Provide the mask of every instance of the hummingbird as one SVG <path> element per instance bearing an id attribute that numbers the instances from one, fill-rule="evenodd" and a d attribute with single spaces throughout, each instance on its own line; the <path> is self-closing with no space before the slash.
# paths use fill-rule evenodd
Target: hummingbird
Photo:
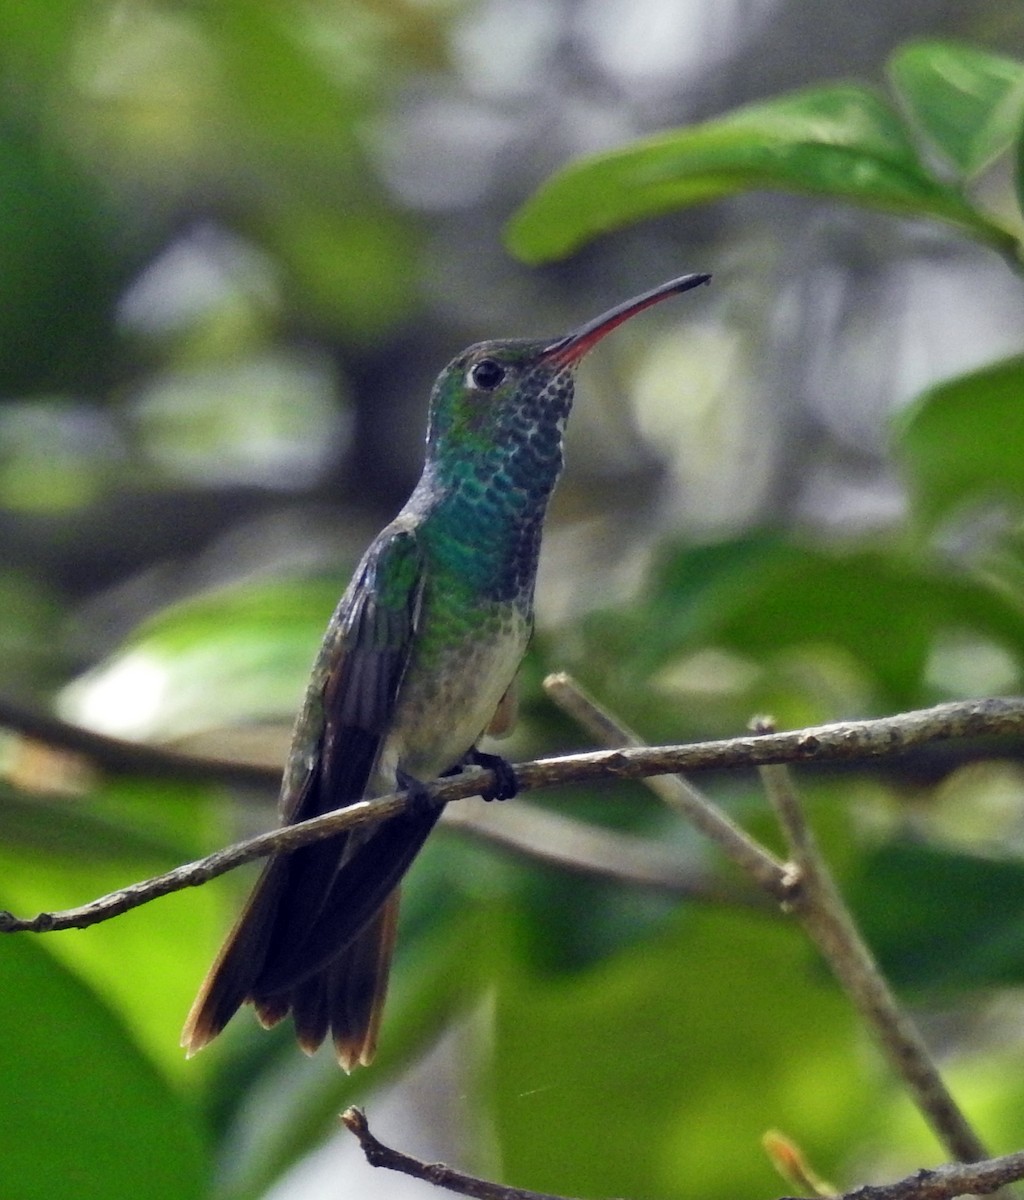
<path id="1" fill-rule="evenodd" d="M 590 349 L 609 332 L 650 305 L 708 282 L 709 274 L 689 274 L 661 284 L 554 340 L 487 340 L 462 351 L 441 371 L 431 393 L 423 471 L 406 505 L 368 548 L 329 623 L 294 729 L 280 794 L 280 822 L 290 824 L 405 787 L 424 796 L 424 781 L 474 765 L 494 770 L 497 783 L 485 798 L 509 798 L 516 792 L 514 771 L 505 760 L 477 749 L 482 735 L 507 733 L 515 718 L 515 679 L 532 634 L 535 579 L 547 505 L 563 468 L 563 432 L 573 403 L 575 369 Z M 252 1003 L 259 1021 L 269 1028 L 291 1014 L 298 1043 L 310 1055 L 331 1035 L 339 1064 L 346 1072 L 374 1057 L 396 935 L 400 882 L 440 815 L 439 805 L 414 802 L 398 816 L 269 858 L 244 908 L 203 983 L 186 1022 L 181 1041 L 191 1056 L 212 1040 L 244 1003 Z"/>

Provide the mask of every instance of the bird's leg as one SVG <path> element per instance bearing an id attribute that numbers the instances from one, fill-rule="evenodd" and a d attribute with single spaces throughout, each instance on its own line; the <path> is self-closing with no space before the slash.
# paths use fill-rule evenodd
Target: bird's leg
<path id="1" fill-rule="evenodd" d="M 462 759 L 462 765 L 472 765 L 493 772 L 495 777 L 495 784 L 482 791 L 481 796 L 485 801 L 513 799 L 520 789 L 513 765 L 502 756 L 484 752 L 473 746 Z"/>
<path id="2" fill-rule="evenodd" d="M 501 756 L 484 752 L 474 745 L 463 757 L 460 766 L 474 765 L 493 772 L 496 782 L 489 788 L 480 793 L 485 801 L 510 799 L 517 795 L 519 786 L 514 769 L 507 759 Z M 503 695 L 490 722 L 484 732 L 495 737 L 505 737 L 515 725 L 518 711 L 518 681 L 514 678 Z"/>
<path id="3" fill-rule="evenodd" d="M 423 781 L 403 770 L 399 767 L 396 771 L 396 782 L 399 788 L 407 792 L 409 797 L 408 813 L 419 816 L 436 816 L 438 803 L 428 787 Z M 455 772 L 445 772 L 449 774 Z"/>
<path id="4" fill-rule="evenodd" d="M 481 797 L 486 801 L 511 799 L 518 794 L 519 787 L 514 768 L 510 762 L 501 756 L 484 752 L 473 746 L 460 761 L 440 774 L 440 778 L 449 778 L 459 774 L 468 766 L 475 766 L 494 772 L 497 781 L 490 788 L 481 790 Z M 398 780 L 400 786 L 412 789 L 418 788 L 428 802 L 430 798 L 422 783 L 402 773 Z"/>

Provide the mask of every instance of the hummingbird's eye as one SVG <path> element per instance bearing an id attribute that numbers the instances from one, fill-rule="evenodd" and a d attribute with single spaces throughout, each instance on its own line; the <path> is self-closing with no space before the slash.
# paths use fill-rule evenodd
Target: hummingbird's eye
<path id="1" fill-rule="evenodd" d="M 472 367 L 469 372 L 469 382 L 476 388 L 487 391 L 493 390 L 501 384 L 506 375 L 506 369 L 492 359 L 483 359 Z"/>

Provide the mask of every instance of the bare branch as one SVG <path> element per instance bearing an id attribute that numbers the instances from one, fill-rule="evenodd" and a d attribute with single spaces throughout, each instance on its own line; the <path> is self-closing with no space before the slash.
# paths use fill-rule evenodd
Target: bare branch
<path id="1" fill-rule="evenodd" d="M 720 882 L 700 866 L 681 863 L 679 853 L 652 839 L 612 830 L 527 803 L 513 805 L 448 807 L 445 814 L 445 825 L 536 861 L 547 863 L 567 872 L 651 890 L 673 897 L 762 909 L 766 906 L 759 892 Z"/>
<path id="2" fill-rule="evenodd" d="M 947 1200 L 964 1195 L 979 1195 L 990 1194 L 1009 1184 L 1024 1179 L 1024 1151 L 1018 1151 L 1001 1157 L 970 1163 L 947 1164 L 936 1168 L 920 1170 L 913 1175 L 891 1184 L 862 1186 L 846 1194 L 841 1200 Z"/>
<path id="3" fill-rule="evenodd" d="M 153 745 L 110 737 L 0 696 L 0 728 L 14 731 L 28 738 L 85 756 L 112 775 L 144 775 L 150 777 L 277 789 L 280 782 L 280 769 L 235 760 L 185 754 Z"/>
<path id="4" fill-rule="evenodd" d="M 787 907 L 801 922 L 857 1010 L 872 1031 L 892 1069 L 902 1079 L 919 1111 L 949 1155 L 965 1163 L 984 1159 L 989 1153 L 955 1101 L 913 1019 L 902 1009 L 840 895 L 831 872 L 820 850 L 786 766 L 774 765 L 761 768 L 762 779 L 777 814 L 793 858 L 792 888 Z"/>
<path id="5" fill-rule="evenodd" d="M 762 766 L 770 763 L 849 762 L 896 756 L 925 744 L 992 735 L 1024 737 L 1024 697 L 960 701 L 873 720 L 838 722 L 796 731 L 702 742 L 684 746 L 624 750 L 573 757 L 581 772 L 575 783 L 596 777 L 639 778 L 651 775 Z M 532 786 L 543 786 L 552 781 L 531 773 Z M 646 769 L 655 765 L 651 755 L 657 753 L 657 769 Z M 563 760 L 543 760 L 549 767 Z M 644 769 L 636 769 L 639 762 L 644 762 Z M 591 764 L 598 769 L 591 776 Z"/>
<path id="6" fill-rule="evenodd" d="M 875 720 L 837 723 L 787 733 L 756 735 L 685 745 L 658 747 L 632 747 L 551 758 L 517 765 L 516 775 L 520 791 L 572 783 L 644 778 L 675 772 L 760 766 L 764 764 L 864 760 L 894 755 L 926 743 L 986 735 L 1024 736 L 1024 698 L 964 701 Z M 200 885 L 247 862 L 397 815 L 411 802 L 404 792 L 361 802 L 310 820 L 265 833 L 77 908 L 24 919 L 0 912 L 0 933 L 38 932 L 90 926 L 182 888 Z M 428 785 L 428 797 L 440 805 L 481 793 L 498 782 L 490 771 L 472 771 Z"/>
<path id="7" fill-rule="evenodd" d="M 778 736 L 774 761 L 834 763 L 894 757 L 925 745 L 975 737 L 1024 734 L 1024 697 L 950 703 L 879 720 L 828 725 Z M 0 695 L 0 727 L 84 755 L 111 774 L 136 774 L 277 789 L 280 779 L 280 769 L 236 760 L 192 755 L 167 748 L 105 736 Z M 682 768 L 689 771 L 759 765 L 767 760 L 752 748 L 756 738 L 699 743 L 692 747 L 693 755 Z"/>
<path id="8" fill-rule="evenodd" d="M 666 804 L 717 844 L 724 854 L 775 900 L 785 900 L 787 885 L 784 864 L 734 822 L 681 774 L 670 774 L 645 779 L 646 786 Z M 560 673 L 546 678 L 543 686 L 553 700 L 595 737 L 610 746 L 641 748 L 647 744 L 636 733 L 621 723 L 592 697 L 569 675 Z"/>
<path id="9" fill-rule="evenodd" d="M 1001 1157 L 967 1164 L 952 1164 L 923 1170 L 891 1184 L 862 1186 L 846 1193 L 836 1200 L 950 1200 L 963 1195 L 990 1194 L 1010 1183 L 1024 1179 L 1024 1150 Z M 398 1171 L 475 1200 L 568 1200 L 572 1199 L 498 1184 L 467 1175 L 441 1163 L 426 1163 L 383 1144 L 370 1132 L 364 1112 L 352 1106 L 342 1114 L 341 1120 L 356 1137 L 370 1165 Z M 796 1200 L 789 1196 L 780 1200 Z"/>
<path id="10" fill-rule="evenodd" d="M 341 1121 L 357 1138 L 368 1163 L 372 1166 L 395 1170 L 430 1183 L 454 1193 L 471 1197 L 475 1200 L 572 1200 L 568 1198 L 502 1185 L 462 1173 L 442 1163 L 426 1163 L 382 1143 L 370 1132 L 363 1109 L 351 1106 L 341 1116 Z"/>
<path id="11" fill-rule="evenodd" d="M 780 822 L 793 862 L 785 866 L 727 818 L 717 806 L 684 778 L 669 776 L 646 780 L 647 785 L 709 837 L 764 890 L 798 918 L 880 1044 L 884 1054 L 948 1154 L 964 1162 L 986 1158 L 987 1151 L 945 1085 L 925 1043 L 909 1015 L 902 1010 L 842 900 L 806 817 L 786 766 L 778 763 L 760 767 L 761 777 Z M 570 676 L 560 675 L 545 679 L 545 687 L 554 700 L 597 737 L 616 744 L 643 745 L 639 738 L 586 694 Z M 775 734 L 766 721 L 754 723 L 757 734 L 768 737 Z"/>
<path id="12" fill-rule="evenodd" d="M 78 907 L 22 919 L 0 910 L 0 933 L 31 932 L 41 933 L 74 928 L 85 928 L 115 917 L 160 897 L 190 887 L 199 886 L 244 864 L 277 852 L 286 852 L 337 833 L 384 820 L 404 810 L 412 800 L 405 792 L 367 801 L 362 801 L 305 822 L 272 830 L 235 844 L 151 878 L 131 885 Z M 459 779 L 443 784 L 444 802 L 477 792 L 479 772 L 470 784 Z"/>

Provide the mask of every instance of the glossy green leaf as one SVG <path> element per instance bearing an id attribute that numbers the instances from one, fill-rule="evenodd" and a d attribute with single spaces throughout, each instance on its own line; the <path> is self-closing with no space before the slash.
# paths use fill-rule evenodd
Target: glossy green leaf
<path id="1" fill-rule="evenodd" d="M 934 217 L 957 224 L 980 237 L 1007 240 L 957 194 L 923 168 L 897 114 L 873 90 L 847 85 L 816 88 L 746 107 L 716 120 L 662 134 L 569 165 L 542 186 L 513 217 L 506 231 L 508 246 L 523 259 L 536 262 L 562 257 L 597 235 L 647 217 L 755 189 L 770 189 L 829 196 L 897 213 Z"/>
<path id="2" fill-rule="evenodd" d="M 916 514 L 927 527 L 954 513 L 983 501 L 1022 503 L 1024 494 L 1024 356 L 1007 359 L 973 373 L 943 383 L 923 394 L 897 421 L 894 427 L 895 453 L 902 464 Z"/>
<path id="3" fill-rule="evenodd" d="M 184 1200 L 205 1195 L 209 1169 L 207 1151 L 194 1114 L 137 1048 L 124 1026 L 99 999 L 28 934 L 5 937 L 0 948 L 0 1076 L 0 1158 L 4 1200 L 49 1200 L 60 1195 L 82 1200 L 109 1200 L 113 1197 L 145 1196 L 149 1200 Z M 127 959 L 121 968 L 128 974 L 141 968 Z"/>
<path id="4" fill-rule="evenodd" d="M 1024 863 L 965 853 L 924 844 L 893 843 L 869 854 L 862 864 L 859 879 L 848 891 L 848 898 L 887 974 L 898 985 L 926 988 L 978 989 L 996 986 L 1019 986 L 1024 980 Z"/>
<path id="5" fill-rule="evenodd" d="M 888 64 L 891 78 L 913 119 L 933 144 L 968 179 L 984 169 L 1019 137 L 1024 119 L 1024 63 L 956 42 L 924 41 L 909 44 L 897 51 Z"/>
<path id="6" fill-rule="evenodd" d="M 96 799 L 65 801 L 70 812 L 62 816 L 58 801 L 45 806 L 53 827 L 48 840 L 36 820 L 29 823 L 33 838 L 5 839 L 0 849 L 0 905 L 24 916 L 76 906 L 192 859 L 228 840 L 209 799 L 195 789 L 127 779 Z M 230 917 L 228 891 L 213 884 L 180 892 L 84 930 L 48 934 L 48 952 L 88 983 L 119 1014 L 137 1042 L 169 1076 L 200 1081 L 204 1066 L 186 1063 L 178 1043 L 185 1014 Z M 82 843 L 70 851 L 67 838 L 82 832 Z"/>
<path id="7" fill-rule="evenodd" d="M 579 976 L 534 979 L 515 974 L 498 990 L 484 1093 L 494 1097 L 494 1135 L 502 1178 L 519 1186 L 572 1196 L 639 1196 L 667 1200 L 693 1194 L 712 1200 L 777 1193 L 780 1186 L 758 1144 L 765 1129 L 781 1126 L 800 1141 L 823 1170 L 829 1171 L 876 1117 L 879 1095 L 853 1036 L 854 1018 L 847 1002 L 830 982 L 809 970 L 808 950 L 797 930 L 767 918 L 688 910 L 659 938 L 639 942 L 628 951 Z"/>
<path id="8" fill-rule="evenodd" d="M 611 706 L 639 723 L 647 737 L 656 741 L 710 735 L 745 727 L 751 712 L 766 710 L 791 727 L 834 718 L 838 711 L 893 711 L 931 702 L 924 676 L 937 640 L 953 630 L 967 630 L 999 647 L 1018 663 L 1024 663 L 1024 628 L 1014 601 L 968 573 L 934 568 L 926 561 L 880 549 L 833 549 L 823 545 L 787 543 L 776 538 L 751 536 L 728 544 L 668 549 L 653 573 L 645 597 L 628 608 L 592 614 L 586 623 L 584 643 L 574 667 Z M 700 652 L 729 658 L 709 668 L 716 675 L 707 697 L 693 704 L 676 673 Z M 730 668 L 739 681 L 729 688 Z"/>
<path id="9" fill-rule="evenodd" d="M 339 581 L 284 581 L 227 588 L 171 607 L 138 628 L 124 648 L 66 689 L 62 697 L 62 709 L 69 717 L 109 733 L 142 739 L 184 736 L 219 726 L 278 720 L 290 729 L 315 654 L 340 592 Z"/>

